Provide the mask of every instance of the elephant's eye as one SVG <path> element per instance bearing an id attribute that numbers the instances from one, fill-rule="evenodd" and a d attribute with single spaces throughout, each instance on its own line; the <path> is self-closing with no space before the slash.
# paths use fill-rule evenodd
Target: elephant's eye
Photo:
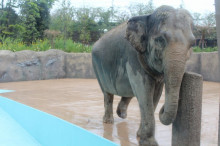
<path id="1" fill-rule="evenodd" d="M 160 37 L 155 38 L 155 43 L 159 45 L 160 45 L 160 47 L 164 48 L 166 45 L 166 41 L 164 37 L 162 36 L 158 36 Z"/>
<path id="2" fill-rule="evenodd" d="M 155 41 L 158 42 L 162 42 L 164 40 L 162 36 L 160 36 L 156 38 Z"/>

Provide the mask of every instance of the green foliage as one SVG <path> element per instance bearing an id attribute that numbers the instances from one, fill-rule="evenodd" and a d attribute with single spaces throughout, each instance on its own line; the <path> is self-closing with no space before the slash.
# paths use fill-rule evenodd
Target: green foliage
<path id="1" fill-rule="evenodd" d="M 25 31 L 23 35 L 23 41 L 28 45 L 29 45 L 36 41 L 39 37 L 39 31 L 37 29 L 37 23 L 36 19 L 40 17 L 39 10 L 39 9 L 36 2 L 31 0 L 25 0 L 24 3 L 21 4 L 22 9 L 21 12 L 23 16 L 23 19 Z"/>
<path id="2" fill-rule="evenodd" d="M 218 48 L 216 47 L 210 48 L 212 47 L 204 48 L 203 49 L 199 47 L 193 47 L 193 52 L 211 52 L 218 51 Z"/>
<path id="3" fill-rule="evenodd" d="M 0 38 L 1 42 L 0 43 L 0 50 L 4 50 L 17 51 L 21 49 L 22 50 L 24 50 L 25 49 L 24 44 L 20 41 L 22 40 L 12 40 L 12 39 L 8 37 L 9 38 L 1 37 Z"/>
<path id="4" fill-rule="evenodd" d="M 194 34 L 197 39 L 198 39 L 199 37 L 200 41 L 198 44 L 199 47 L 205 48 L 206 44 L 205 39 L 210 39 L 212 40 L 217 38 L 216 33 L 216 28 L 215 13 L 208 13 L 204 15 L 202 15 L 198 13 L 193 13 L 193 16 L 192 14 L 194 21 L 195 26 L 194 29 Z"/>
<path id="5" fill-rule="evenodd" d="M 80 43 L 76 43 L 74 42 L 70 39 L 66 40 L 66 47 L 64 50 L 63 45 L 64 40 L 62 39 L 56 39 L 55 42 L 55 49 L 59 49 L 64 51 L 67 52 L 74 52 L 78 53 L 76 52 L 80 53 L 79 52 L 83 53 L 84 52 L 89 52 L 87 53 L 91 52 L 92 47 L 88 45 L 84 45 Z"/>
<path id="6" fill-rule="evenodd" d="M 154 9 L 153 5 L 152 0 L 150 0 L 148 4 L 144 5 L 145 4 L 136 4 L 130 7 L 130 13 L 125 13 L 121 14 L 120 11 L 112 7 L 108 9 L 98 8 L 80 8 L 70 7 L 70 1 L 68 0 L 63 0 L 59 9 L 58 9 L 52 14 L 51 18 L 50 29 L 54 30 L 58 30 L 63 33 L 62 34 L 64 38 L 64 40 L 68 38 L 70 38 L 76 42 L 80 42 L 84 44 L 91 44 L 98 40 L 98 39 L 101 35 L 107 31 L 108 31 L 119 24 L 125 21 L 130 17 L 134 15 L 140 15 L 152 13 Z M 65 43 L 64 46 L 65 48 Z"/>
<path id="7" fill-rule="evenodd" d="M 39 15 L 41 16 L 36 18 L 36 23 L 37 21 L 36 27 L 39 32 L 39 38 L 41 38 L 41 40 L 44 36 L 44 30 L 48 29 L 49 27 L 50 16 L 49 11 L 49 7 L 46 1 L 38 1 L 37 3 L 39 10 Z"/>
<path id="8" fill-rule="evenodd" d="M 22 36 L 23 31 L 24 33 L 24 28 L 23 26 L 18 24 L 13 24 L 15 25 L 10 25 L 7 27 L 3 27 L 5 26 L 1 27 L 0 26 L 0 30 L 2 28 L 2 32 L 0 36 L 3 37 L 3 36 L 6 37 L 10 37 L 15 39 L 16 38 L 21 38 Z"/>
<path id="9" fill-rule="evenodd" d="M 28 45 L 35 41 L 39 39 L 43 39 L 44 37 L 44 30 L 48 29 L 49 27 L 49 19 L 50 21 L 49 11 L 54 1 L 55 0 L 21 0 L 21 5 L 20 3 L 21 9 L 22 19 L 25 30 L 23 34 L 23 41 Z"/>
<path id="10" fill-rule="evenodd" d="M 14 38 L 15 36 L 21 34 L 17 31 L 18 29 L 21 25 L 17 24 L 18 20 L 18 14 L 16 14 L 15 10 L 13 8 L 14 6 L 10 3 L 8 3 L 11 2 L 12 1 L 7 2 L 7 4 L 5 8 L 0 9 L 0 36 L 3 37 L 3 36 L 8 37 L 12 37 Z"/>
<path id="11" fill-rule="evenodd" d="M 116 15 L 115 17 L 114 14 L 111 13 L 113 13 L 111 9 L 103 10 L 105 9 L 98 9 L 99 21 L 98 20 L 99 30 L 100 30 L 104 32 L 106 29 L 107 31 L 110 30 L 118 24 L 119 24 L 123 21 L 124 23 L 123 19 L 121 22 L 120 20 L 122 19 L 118 20 Z M 118 22 L 112 22 L 111 17 L 114 16 L 117 21 Z"/>
<path id="12" fill-rule="evenodd" d="M 76 24 L 76 28 L 77 28 L 79 29 L 74 29 L 73 27 L 73 29 L 80 34 L 80 38 L 79 36 L 80 42 L 81 42 L 85 44 L 89 44 L 89 43 L 91 39 L 91 33 L 92 31 L 96 31 L 97 25 L 97 24 L 94 20 L 90 14 L 89 16 L 90 12 L 89 9 L 81 9 L 83 10 L 79 10 L 77 11 L 78 19 L 77 17 L 78 21 L 78 22 L 74 24 Z"/>
<path id="13" fill-rule="evenodd" d="M 63 48 L 66 49 L 66 42 L 67 38 L 71 37 L 70 36 L 69 34 L 70 30 L 70 27 L 72 23 L 73 11 L 73 9 L 69 7 L 70 3 L 70 1 L 68 0 L 63 0 L 61 6 L 62 7 L 58 9 L 54 15 L 52 15 L 51 24 L 50 30 L 51 29 L 56 30 L 62 32 L 63 40 L 64 38 L 63 44 Z"/>
<path id="14" fill-rule="evenodd" d="M 46 30 L 45 29 L 44 34 L 50 41 L 50 44 L 53 49 L 54 47 L 54 39 L 58 36 L 59 36 L 61 32 L 60 31 L 52 30 Z"/>
<path id="15" fill-rule="evenodd" d="M 56 48 L 61 49 L 67 52 L 71 52 L 76 49 L 79 52 L 88 52 L 92 47 L 80 44 L 80 43 L 87 44 L 92 44 L 99 39 L 101 35 L 123 22 L 127 21 L 131 16 L 144 15 L 152 13 L 154 10 L 153 0 L 149 0 L 148 3 L 132 3 L 126 10 L 113 6 L 107 9 L 101 8 L 79 8 L 71 7 L 71 0 L 62 0 L 59 6 L 60 6 L 54 13 L 50 15 L 50 10 L 55 0 L 2 0 L 0 3 L 0 36 L 1 48 L 13 50 L 22 50 L 26 48 L 33 50 L 46 50 L 50 48 Z M 204 40 L 208 38 L 212 39 L 216 39 L 215 17 L 214 13 L 208 13 L 205 15 L 194 13 L 193 15 L 196 28 L 194 33 L 197 39 L 199 38 L 202 40 L 198 43 L 201 47 L 205 47 L 206 45 Z M 205 49 L 195 48 L 194 51 L 215 51 L 215 48 L 209 48 Z M 20 7 L 20 13 L 17 13 L 14 9 Z M 81 42 L 78 44 L 72 42 Z M 19 45 L 18 49 L 15 48 Z M 59 39 L 57 37 L 59 33 Z"/>
<path id="16" fill-rule="evenodd" d="M 45 51 L 51 49 L 58 49 L 62 50 L 66 52 L 72 52 L 77 53 L 82 52 L 80 53 L 87 52 L 91 52 L 92 47 L 87 45 L 84 45 L 80 43 L 76 43 L 71 40 L 70 39 L 66 40 L 66 49 L 63 48 L 63 45 L 64 41 L 62 38 L 58 38 L 54 40 L 54 48 L 51 47 L 50 41 L 46 39 L 47 40 L 38 40 L 35 42 L 29 45 L 29 46 L 22 42 L 22 40 L 13 40 L 9 38 L 0 38 L 2 40 L 2 44 L 0 41 L 0 50 L 9 50 L 14 52 L 17 51 L 26 50 L 41 51 Z"/>
<path id="17" fill-rule="evenodd" d="M 80 42 L 86 44 L 90 44 L 94 42 L 100 37 L 103 32 L 104 34 L 104 30 L 109 30 L 114 26 L 116 26 L 116 23 L 111 22 L 110 18 L 111 16 L 111 11 L 109 10 L 105 10 L 101 8 L 79 8 L 69 7 L 68 0 L 67 2 L 64 0 L 62 4 L 61 8 L 60 8 L 52 14 L 51 18 L 50 29 L 54 30 L 58 30 L 61 31 L 64 38 L 70 38 L 77 42 Z"/>

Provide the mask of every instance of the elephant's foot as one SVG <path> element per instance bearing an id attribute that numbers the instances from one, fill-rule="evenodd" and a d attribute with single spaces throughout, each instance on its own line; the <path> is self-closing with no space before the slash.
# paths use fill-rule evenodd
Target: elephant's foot
<path id="1" fill-rule="evenodd" d="M 104 115 L 103 118 L 103 123 L 110 124 L 114 123 L 114 119 L 112 115 L 110 116 L 109 114 L 108 116 Z"/>
<path id="2" fill-rule="evenodd" d="M 145 132 L 143 126 L 142 128 L 141 124 L 137 132 L 137 140 L 139 141 L 139 145 L 142 146 L 158 146 L 158 144 L 154 137 L 155 136 L 152 136 L 148 137 L 148 136 L 153 134 L 151 132 L 149 133 Z M 149 135 L 147 136 L 145 135 Z"/>
<path id="3" fill-rule="evenodd" d="M 127 107 L 123 107 L 125 106 L 119 104 L 117 110 L 118 111 L 116 111 L 118 116 L 124 119 L 127 117 Z"/>
<path id="4" fill-rule="evenodd" d="M 130 102 L 132 98 L 133 97 L 122 97 L 121 100 L 118 105 L 117 110 L 118 111 L 116 111 L 118 116 L 124 119 L 127 117 L 127 109 L 128 105 Z"/>
<path id="5" fill-rule="evenodd" d="M 153 137 L 149 138 L 145 139 L 147 138 L 140 138 L 139 145 L 142 146 L 158 146 L 158 144 L 155 139 L 156 138 Z"/>

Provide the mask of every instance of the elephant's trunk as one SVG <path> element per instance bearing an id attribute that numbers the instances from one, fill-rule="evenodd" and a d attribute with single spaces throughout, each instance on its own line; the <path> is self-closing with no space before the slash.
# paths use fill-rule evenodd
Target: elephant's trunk
<path id="1" fill-rule="evenodd" d="M 166 66 L 164 70 L 165 88 L 165 103 L 163 107 L 161 109 L 159 115 L 160 120 L 164 125 L 168 125 L 172 123 L 175 120 L 177 112 L 178 107 L 179 95 L 180 88 L 184 72 L 185 64 L 185 59 L 183 59 L 183 55 L 182 57 L 175 57 L 175 59 L 172 59 L 172 62 L 170 59 L 166 60 L 165 65 Z"/>

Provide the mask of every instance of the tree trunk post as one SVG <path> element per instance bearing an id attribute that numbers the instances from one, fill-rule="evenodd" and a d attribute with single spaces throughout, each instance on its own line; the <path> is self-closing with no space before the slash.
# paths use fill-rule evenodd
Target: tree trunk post
<path id="1" fill-rule="evenodd" d="M 202 97 L 203 79 L 201 75 L 194 73 L 192 73 L 186 72 L 183 77 L 183 78 L 180 91 L 180 96 L 178 109 L 176 118 L 172 126 L 172 146 L 200 146 L 201 126 L 201 117 L 202 101 Z"/>

